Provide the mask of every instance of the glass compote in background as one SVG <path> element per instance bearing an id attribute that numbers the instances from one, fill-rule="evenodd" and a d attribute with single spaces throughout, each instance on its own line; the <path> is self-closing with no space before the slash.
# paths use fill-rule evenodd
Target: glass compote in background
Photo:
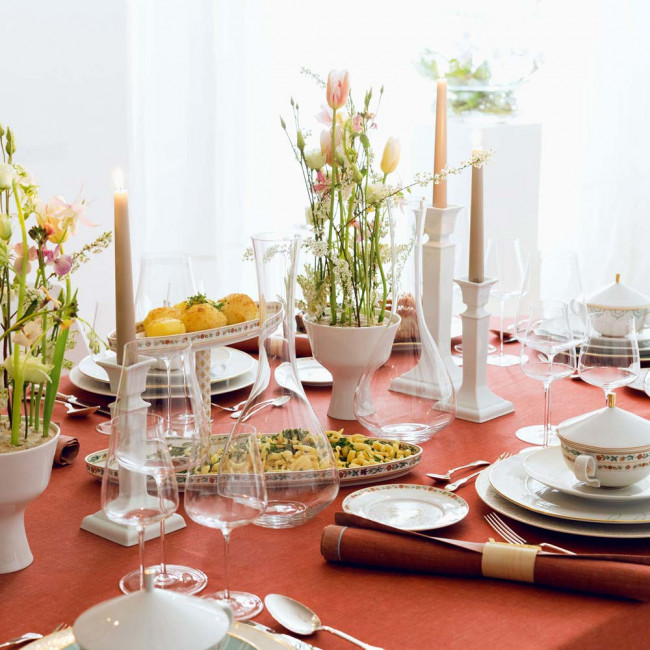
<path id="1" fill-rule="evenodd" d="M 640 373 L 640 357 L 634 316 L 630 313 L 626 313 L 616 319 L 615 326 L 612 330 L 612 316 L 608 311 L 589 314 L 590 335 L 581 348 L 579 357 L 578 370 L 580 376 L 585 382 L 603 389 L 606 403 L 608 394 L 618 387 L 632 384 Z"/>
<path id="2" fill-rule="evenodd" d="M 520 366 L 525 375 L 543 382 L 545 399 L 543 434 L 540 440 L 526 438 L 525 441 L 545 447 L 559 442 L 556 435 L 552 432 L 550 422 L 550 386 L 553 381 L 569 376 L 574 372 L 576 364 L 576 351 L 569 322 L 567 304 L 557 301 L 535 301 L 531 306 L 528 316 L 528 325 L 521 342 Z"/>
<path id="3" fill-rule="evenodd" d="M 519 342 L 525 336 L 530 305 L 536 301 L 545 300 L 556 300 L 567 304 L 569 323 L 575 345 L 579 346 L 586 336 L 587 328 L 587 315 L 577 255 L 570 251 L 536 251 L 528 256 L 522 289 L 517 302 L 514 333 Z M 531 444 L 540 444 L 544 436 L 544 425 L 533 425 L 519 429 L 516 433 L 518 438 Z M 550 420 L 551 396 L 549 387 L 548 404 Z"/>
<path id="4" fill-rule="evenodd" d="M 504 315 L 506 302 L 521 293 L 523 281 L 523 267 L 521 259 L 519 239 L 490 239 L 488 243 L 485 272 L 488 277 L 498 278 L 498 282 L 491 288 L 491 296 L 499 301 L 499 335 L 500 339 L 499 354 L 488 357 L 487 364 L 502 367 L 517 365 L 519 361 L 519 356 L 511 354 L 504 354 Z"/>
<path id="5" fill-rule="evenodd" d="M 221 530 L 225 543 L 224 566 L 224 589 L 214 594 L 205 596 L 231 608 L 237 620 L 250 619 L 263 609 L 262 600 L 254 594 L 229 590 L 229 541 L 233 529 L 250 523 L 263 513 L 267 503 L 267 497 L 263 465 L 259 450 L 257 432 L 253 426 L 241 425 L 228 438 L 222 450 L 212 451 L 217 454 L 221 453 L 217 473 L 191 474 L 185 484 L 185 509 L 190 518 L 201 525 Z M 214 459 L 205 459 L 210 463 Z"/>
<path id="6" fill-rule="evenodd" d="M 110 520 L 120 524 L 138 527 L 138 535 L 140 564 L 139 569 L 128 573 L 120 581 L 120 588 L 125 594 L 144 588 L 144 552 L 145 532 L 147 525 L 162 522 L 176 511 L 178 504 L 178 488 L 170 456 L 162 432 L 162 419 L 154 415 L 147 415 L 145 408 L 139 412 L 116 416 L 113 420 L 114 431 L 110 438 L 105 471 L 102 478 L 101 499 L 103 511 Z M 134 442 L 134 436 L 138 437 L 138 442 Z"/>

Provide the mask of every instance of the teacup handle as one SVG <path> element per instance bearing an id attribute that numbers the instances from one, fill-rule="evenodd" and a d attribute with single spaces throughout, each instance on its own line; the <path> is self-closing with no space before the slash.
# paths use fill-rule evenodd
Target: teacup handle
<path id="1" fill-rule="evenodd" d="M 582 482 L 591 487 L 600 487 L 600 481 L 595 478 L 596 467 L 596 462 L 592 455 L 581 454 L 576 457 L 574 467 L 575 476 Z"/>

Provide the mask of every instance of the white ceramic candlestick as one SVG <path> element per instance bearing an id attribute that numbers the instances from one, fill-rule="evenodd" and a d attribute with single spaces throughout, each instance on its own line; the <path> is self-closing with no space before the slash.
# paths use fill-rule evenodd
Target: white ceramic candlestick
<path id="1" fill-rule="evenodd" d="M 492 393 L 487 384 L 487 354 L 489 331 L 489 313 L 485 308 L 488 301 L 491 287 L 498 281 L 494 278 L 487 278 L 481 283 L 470 282 L 466 277 L 455 281 L 461 288 L 466 309 L 462 316 L 463 338 L 463 381 L 456 397 L 456 417 L 461 419 L 479 423 L 487 421 L 514 411 L 512 403 Z"/>
<path id="2" fill-rule="evenodd" d="M 124 368 L 113 363 L 111 369 L 105 364 L 101 364 L 114 378 L 123 375 L 122 380 L 126 388 L 123 392 L 124 403 L 122 412 L 127 416 L 136 420 L 141 417 L 146 417 L 146 410 L 149 404 L 142 399 L 142 395 L 146 389 L 146 380 L 148 368 L 155 362 L 154 358 L 142 356 L 137 363 Z M 80 525 L 82 529 L 124 546 L 132 546 L 138 543 L 138 535 L 136 526 L 128 526 L 111 521 L 102 510 L 85 517 Z M 166 534 L 185 527 L 186 523 L 181 515 L 174 513 L 164 521 Z M 137 482 L 130 485 L 130 489 L 140 489 L 146 492 L 146 476 L 131 472 L 125 475 L 128 480 Z M 160 536 L 160 524 L 149 524 L 145 529 L 145 541 Z M 113 414 L 114 402 L 110 410 Z"/>
<path id="3" fill-rule="evenodd" d="M 455 253 L 455 244 L 449 239 L 454 230 L 457 217 L 463 206 L 451 205 L 445 208 L 426 207 L 424 230 L 430 239 L 422 246 L 423 286 L 423 305 L 426 324 L 438 347 L 440 353 L 456 390 L 461 385 L 462 372 L 454 362 L 451 353 L 451 331 Z"/>

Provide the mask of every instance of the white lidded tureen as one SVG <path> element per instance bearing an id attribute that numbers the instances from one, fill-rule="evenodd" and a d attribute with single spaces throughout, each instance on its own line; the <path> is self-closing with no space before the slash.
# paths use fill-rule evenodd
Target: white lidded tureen
<path id="1" fill-rule="evenodd" d="M 650 324 L 650 297 L 623 284 L 620 280 L 620 274 L 616 274 L 615 281 L 586 300 L 588 312 L 601 315 L 598 319 L 599 331 L 606 336 L 620 336 L 624 334 L 621 319 L 630 313 L 635 317 L 636 329 L 638 333 Z"/>
<path id="2" fill-rule="evenodd" d="M 128 648 L 132 650 L 180 650 L 206 650 L 216 647 L 226 636 L 233 622 L 232 611 L 211 601 L 153 588 L 153 572 L 145 572 L 145 589 L 100 603 L 79 616 L 73 626 L 74 635 L 82 650 L 114 650 L 118 648 Z"/>
<path id="3" fill-rule="evenodd" d="M 593 487 L 623 487 L 638 482 L 650 474 L 650 422 L 641 417 L 616 407 L 614 393 L 609 393 L 608 398 L 608 406 L 592 413 L 566 421 L 558 426 L 558 435 L 564 460 L 579 480 Z"/>

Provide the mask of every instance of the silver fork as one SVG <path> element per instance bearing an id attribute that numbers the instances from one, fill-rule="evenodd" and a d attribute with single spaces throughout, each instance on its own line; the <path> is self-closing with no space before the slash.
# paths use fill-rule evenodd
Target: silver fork
<path id="1" fill-rule="evenodd" d="M 490 463 L 489 461 L 481 460 L 477 460 L 473 462 L 465 465 L 456 467 L 452 469 L 448 470 L 446 474 L 442 474 L 428 473 L 426 475 L 436 480 L 443 481 L 450 480 L 451 474 L 462 469 L 478 466 L 489 465 Z"/>
<path id="2" fill-rule="evenodd" d="M 454 491 L 466 483 L 473 478 L 479 475 L 484 470 L 480 470 L 458 480 L 454 482 L 448 484 L 443 488 L 448 491 Z M 495 460 L 494 464 L 509 457 L 512 454 L 509 452 L 504 452 Z"/>
<path id="3" fill-rule="evenodd" d="M 484 517 L 487 522 L 492 528 L 496 532 L 504 539 L 511 544 L 527 544 L 528 542 L 507 525 L 496 513 L 490 513 Z M 575 555 L 575 553 L 567 549 L 551 544 L 542 542 L 537 544 L 539 546 L 543 548 L 547 548 L 564 554 Z"/>
<path id="4" fill-rule="evenodd" d="M 221 405 L 216 403 L 212 403 L 212 406 L 229 412 L 234 412 L 239 410 L 246 404 L 247 400 L 248 399 L 246 399 L 235 405 L 230 407 L 224 406 Z"/>

